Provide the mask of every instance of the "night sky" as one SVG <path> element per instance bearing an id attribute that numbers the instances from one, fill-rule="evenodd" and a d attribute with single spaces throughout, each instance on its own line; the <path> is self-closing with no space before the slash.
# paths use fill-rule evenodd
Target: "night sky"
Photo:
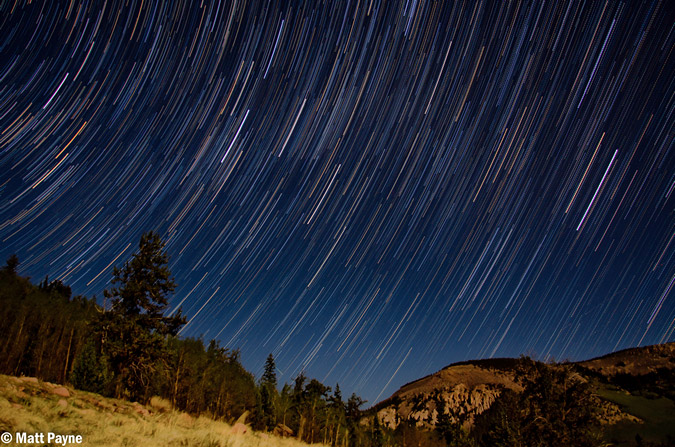
<path id="1" fill-rule="evenodd" d="M 460 360 L 529 354 L 541 359 L 583 359 L 627 347 L 675 340 L 675 5 L 672 1 L 634 2 L 368 2 L 314 2 L 270 5 L 265 2 L 56 2 L 0 2 L 0 256 L 19 255 L 21 275 L 62 280 L 78 294 L 101 298 L 113 271 L 131 256 L 143 231 L 156 230 L 165 240 L 177 286 L 169 310 L 181 306 L 189 321 L 180 335 L 219 339 L 225 347 L 241 349 L 243 364 L 258 376 L 270 351 L 277 359 L 279 382 L 290 381 L 300 372 L 375 403 L 403 384 Z"/>

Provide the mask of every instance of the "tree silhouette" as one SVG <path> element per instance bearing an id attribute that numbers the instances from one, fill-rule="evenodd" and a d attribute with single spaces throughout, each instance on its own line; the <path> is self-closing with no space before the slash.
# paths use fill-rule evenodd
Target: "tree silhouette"
<path id="1" fill-rule="evenodd" d="M 165 244 L 157 233 L 150 231 L 141 236 L 138 252 L 134 253 L 131 260 L 126 262 L 122 268 L 114 267 L 112 285 L 120 285 L 104 291 L 104 296 L 112 301 L 112 308 L 113 312 L 129 317 L 135 317 L 135 322 L 145 330 L 168 334 L 175 335 L 185 322 L 181 315 L 165 317 L 164 313 L 168 304 L 168 296 L 174 292 L 176 285 L 167 266 L 168 256 L 164 249 Z"/>
<path id="2" fill-rule="evenodd" d="M 111 310 L 102 313 L 98 330 L 103 353 L 108 359 L 115 378 L 115 395 L 119 397 L 126 396 L 133 399 L 146 398 L 149 391 L 150 378 L 157 369 L 157 363 L 166 358 L 166 336 L 175 335 L 185 322 L 180 310 L 172 316 L 165 316 L 169 296 L 175 289 L 176 285 L 167 266 L 168 256 L 164 249 L 165 245 L 157 233 L 149 232 L 142 235 L 137 252 L 120 268 L 114 267 L 112 283 L 115 287 L 104 291 L 104 296 L 112 301 Z"/>
<path id="3" fill-rule="evenodd" d="M 276 366 L 273 354 L 270 353 L 267 358 L 264 368 L 264 372 L 261 379 L 261 383 L 269 385 L 273 387 L 277 387 Z"/>
<path id="4" fill-rule="evenodd" d="M 17 272 L 17 268 L 20 263 L 18 256 L 15 254 L 11 254 L 6 261 L 6 265 L 2 269 L 15 276 Z"/>
<path id="5" fill-rule="evenodd" d="M 524 389 L 520 394 L 506 389 L 489 409 L 477 417 L 473 435 L 483 446 L 548 446 L 559 445 L 581 447 L 592 447 L 601 445 L 597 407 L 588 383 L 574 372 L 571 366 L 566 364 L 549 365 L 531 360 L 526 357 L 520 360 L 517 379 Z"/>
<path id="6" fill-rule="evenodd" d="M 264 368 L 264 372 L 261 378 L 259 386 L 259 416 L 261 428 L 272 429 L 276 426 L 276 403 L 278 399 L 276 368 L 274 356 L 270 353 L 266 360 Z"/>

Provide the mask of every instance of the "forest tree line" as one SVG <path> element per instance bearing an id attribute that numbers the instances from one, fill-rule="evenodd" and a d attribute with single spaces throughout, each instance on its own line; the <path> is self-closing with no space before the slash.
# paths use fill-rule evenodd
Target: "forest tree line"
<path id="1" fill-rule="evenodd" d="M 70 384 L 76 388 L 108 396 L 146 403 L 155 395 L 171 402 L 174 408 L 193 414 L 233 422 L 245 415 L 247 421 L 257 430 L 273 431 L 305 441 L 348 446 L 371 445 L 368 431 L 359 422 L 363 400 L 354 394 L 344 401 L 338 384 L 334 389 L 301 373 L 289 384 L 278 387 L 274 357 L 270 353 L 262 377 L 258 380 L 242 366 L 240 351 L 222 347 L 216 339 L 204 344 L 203 339 L 179 337 L 178 332 L 186 321 L 180 310 L 168 315 L 168 299 L 177 287 L 167 266 L 168 256 L 164 249 L 164 243 L 156 233 L 150 232 L 142 236 L 137 250 L 123 266 L 114 268 L 110 288 L 104 291 L 104 306 L 99 305 L 94 297 L 73 296 L 71 288 L 60 281 L 46 278 L 37 285 L 18 274 L 19 259 L 12 254 L 0 272 L 0 374 L 33 376 L 45 381 Z"/>

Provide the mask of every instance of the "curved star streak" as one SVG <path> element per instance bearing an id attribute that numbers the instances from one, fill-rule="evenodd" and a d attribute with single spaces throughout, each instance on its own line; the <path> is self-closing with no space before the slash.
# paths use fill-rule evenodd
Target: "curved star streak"
<path id="1" fill-rule="evenodd" d="M 181 334 L 221 339 L 225 346 L 242 349 L 244 364 L 259 374 L 267 354 L 273 352 L 287 382 L 302 370 L 331 385 L 337 382 L 372 401 L 408 381 L 461 359 L 529 353 L 542 358 L 579 359 L 630 346 L 672 341 L 675 328 L 675 159 L 673 150 L 675 98 L 675 8 L 672 2 L 362 2 L 168 2 L 74 1 L 2 2 L 0 11 L 0 255 L 19 254 L 21 274 L 62 280 L 80 294 L 101 296 L 113 269 L 130 256 L 141 233 L 153 228 L 165 237 L 178 287 L 171 309 L 182 306 L 190 321 Z"/>

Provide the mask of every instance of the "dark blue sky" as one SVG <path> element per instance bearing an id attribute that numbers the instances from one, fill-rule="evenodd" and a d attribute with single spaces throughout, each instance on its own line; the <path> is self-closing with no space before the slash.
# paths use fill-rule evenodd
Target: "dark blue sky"
<path id="1" fill-rule="evenodd" d="M 259 375 L 268 352 L 276 355 L 281 383 L 301 372 L 376 402 L 403 384 L 459 360 L 527 353 L 543 359 L 586 358 L 625 347 L 672 341 L 675 328 L 675 156 L 674 152 L 675 8 L 672 2 L 375 2 L 287 3 L 282 9 L 262 2 L 76 2 L 2 2 L 0 18 L 0 256 L 18 253 L 23 275 L 62 280 L 80 294 L 102 297 L 114 265 L 121 265 L 133 253 L 142 232 L 155 229 L 165 238 L 178 288 L 170 307 L 182 306 L 189 320 L 181 335 L 220 339 L 226 347 L 241 349 L 244 365 Z"/>

